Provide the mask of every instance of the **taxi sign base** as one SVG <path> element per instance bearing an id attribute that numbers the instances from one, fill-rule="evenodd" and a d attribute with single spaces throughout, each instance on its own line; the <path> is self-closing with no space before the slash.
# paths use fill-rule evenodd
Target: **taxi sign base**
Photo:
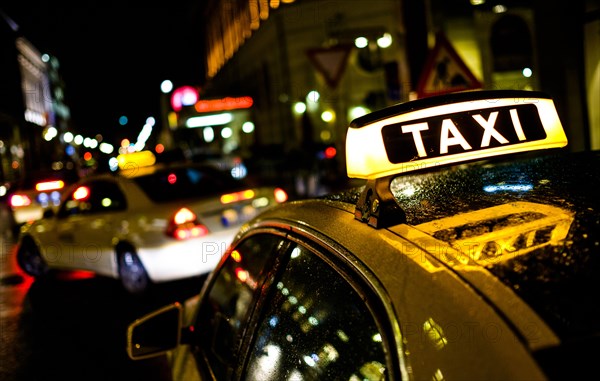
<path id="1" fill-rule="evenodd" d="M 400 207 L 396 201 L 390 189 L 390 186 L 393 176 L 368 180 L 355 208 L 355 219 L 364 222 L 373 227 L 378 229 L 396 225 L 402 223 L 406 222 L 406 214 Z"/>

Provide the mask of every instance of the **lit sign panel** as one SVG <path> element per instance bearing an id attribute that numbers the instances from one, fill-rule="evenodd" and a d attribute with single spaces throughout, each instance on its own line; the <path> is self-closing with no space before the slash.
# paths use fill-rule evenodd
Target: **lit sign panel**
<path id="1" fill-rule="evenodd" d="M 196 111 L 200 113 L 213 112 L 250 108 L 253 104 L 253 99 L 248 96 L 243 97 L 227 97 L 219 99 L 205 100 L 200 100 L 196 102 L 195 107 Z"/>

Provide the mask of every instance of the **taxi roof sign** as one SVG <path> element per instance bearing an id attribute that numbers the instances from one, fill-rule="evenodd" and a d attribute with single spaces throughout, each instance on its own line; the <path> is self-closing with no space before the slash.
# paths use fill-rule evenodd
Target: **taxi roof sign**
<path id="1" fill-rule="evenodd" d="M 348 176 L 353 178 L 374 179 L 442 165 L 486 158 L 499 155 L 543 149 L 563 147 L 567 144 L 567 138 L 560 122 L 553 100 L 545 93 L 520 90 L 469 91 L 425 98 L 389 107 L 355 119 L 348 129 L 346 140 L 346 159 Z"/>
<path id="2" fill-rule="evenodd" d="M 123 171 L 134 173 L 141 167 L 153 166 L 156 162 L 156 156 L 150 151 L 146 150 L 144 151 L 140 151 L 118 155 L 117 158 L 119 169 Z"/>

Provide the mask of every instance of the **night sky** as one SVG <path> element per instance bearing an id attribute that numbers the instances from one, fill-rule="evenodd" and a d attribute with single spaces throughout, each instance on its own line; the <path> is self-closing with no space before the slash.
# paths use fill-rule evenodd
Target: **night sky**
<path id="1" fill-rule="evenodd" d="M 20 26 L 20 31 L 40 52 L 54 55 L 60 62 L 59 72 L 64 80 L 66 101 L 71 109 L 73 129 L 77 132 L 92 136 L 99 133 L 116 143 L 123 137 L 136 138 L 148 116 L 154 116 L 158 121 L 160 117 L 160 83 L 165 79 L 173 80 L 175 87 L 184 85 L 201 86 L 204 80 L 203 49 L 202 0 L 165 1 L 158 5 L 133 6 L 127 2 L 93 1 L 86 4 L 68 5 L 66 1 L 44 1 L 3 3 L 0 9 Z M 118 123 L 120 115 L 127 115 L 130 121 L 125 128 Z"/>

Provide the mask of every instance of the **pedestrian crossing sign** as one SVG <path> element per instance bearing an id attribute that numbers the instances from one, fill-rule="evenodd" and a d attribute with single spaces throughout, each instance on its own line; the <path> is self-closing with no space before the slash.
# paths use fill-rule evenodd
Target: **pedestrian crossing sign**
<path id="1" fill-rule="evenodd" d="M 429 55 L 419 81 L 417 89 L 417 94 L 418 98 L 444 94 L 459 91 L 479 89 L 482 88 L 482 84 L 473 74 L 444 35 L 441 32 L 436 35 L 436 43 Z"/>

